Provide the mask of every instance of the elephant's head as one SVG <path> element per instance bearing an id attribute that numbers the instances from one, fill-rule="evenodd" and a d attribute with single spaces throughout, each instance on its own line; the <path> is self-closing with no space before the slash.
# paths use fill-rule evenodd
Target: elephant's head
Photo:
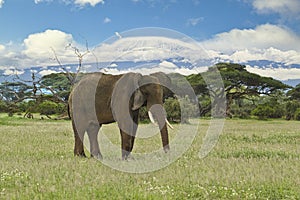
<path id="1" fill-rule="evenodd" d="M 134 134 L 137 127 L 137 121 L 134 121 L 133 118 L 138 109 L 144 105 L 146 106 L 149 116 L 150 120 L 157 123 L 161 133 L 162 142 L 164 150 L 167 151 L 169 150 L 169 145 L 167 125 L 169 125 L 166 118 L 166 114 L 163 105 L 163 89 L 159 78 L 153 75 L 144 75 L 133 73 L 129 73 L 122 76 L 116 84 L 113 93 L 111 103 L 112 111 L 115 119 L 118 123 L 120 129 L 121 129 L 126 133 L 131 135 Z"/>

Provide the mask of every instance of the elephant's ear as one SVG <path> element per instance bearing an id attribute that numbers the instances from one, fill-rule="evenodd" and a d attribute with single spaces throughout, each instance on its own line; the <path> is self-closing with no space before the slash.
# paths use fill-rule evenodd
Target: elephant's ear
<path id="1" fill-rule="evenodd" d="M 171 76 L 162 72 L 155 72 L 157 73 L 153 73 L 149 75 L 155 77 L 158 79 L 159 83 L 163 89 L 163 99 L 167 99 L 168 97 L 173 96 L 174 92 L 173 94 L 174 85 L 172 83 Z"/>
<path id="2" fill-rule="evenodd" d="M 133 103 L 132 110 L 136 110 L 140 108 L 144 103 L 146 99 L 145 98 L 141 91 L 139 89 L 137 90 L 136 90 L 134 94 Z"/>
<path id="3" fill-rule="evenodd" d="M 133 73 L 127 73 L 122 76 L 115 84 L 111 99 L 111 106 L 112 112 L 114 119 L 118 122 L 119 128 L 126 132 L 126 133 L 130 133 L 132 132 L 132 128 L 135 126 L 131 116 L 133 104 L 133 99 L 137 96 L 136 99 L 140 99 L 139 95 L 136 95 L 135 94 L 139 87 L 138 82 L 141 78 L 141 74 Z"/>
<path id="4" fill-rule="evenodd" d="M 165 87 L 170 88 L 171 86 L 171 78 L 169 77 L 170 76 L 162 72 L 156 72 L 149 75 L 152 76 L 156 77 L 161 85 Z"/>

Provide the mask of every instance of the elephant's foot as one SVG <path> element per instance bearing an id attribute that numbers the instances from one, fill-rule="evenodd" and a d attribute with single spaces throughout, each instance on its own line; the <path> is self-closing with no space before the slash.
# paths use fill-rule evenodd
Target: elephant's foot
<path id="1" fill-rule="evenodd" d="M 169 145 L 167 145 L 163 147 L 165 153 L 169 152 L 170 150 L 170 149 Z"/>
<path id="2" fill-rule="evenodd" d="M 131 157 L 130 154 L 131 152 L 124 150 L 122 150 L 122 160 L 128 160 L 129 157 Z"/>
<path id="3" fill-rule="evenodd" d="M 85 158 L 86 156 L 84 151 L 80 152 L 76 151 L 74 151 L 74 156 L 82 157 Z"/>
<path id="4" fill-rule="evenodd" d="M 125 161 L 131 161 L 129 160 L 135 161 L 134 155 L 133 157 L 132 154 L 127 155 L 129 156 L 122 157 L 122 160 Z"/>
<path id="5" fill-rule="evenodd" d="M 98 160 L 103 160 L 103 157 L 101 153 L 96 154 L 95 155 L 91 154 L 91 156 L 92 158 L 96 158 Z"/>

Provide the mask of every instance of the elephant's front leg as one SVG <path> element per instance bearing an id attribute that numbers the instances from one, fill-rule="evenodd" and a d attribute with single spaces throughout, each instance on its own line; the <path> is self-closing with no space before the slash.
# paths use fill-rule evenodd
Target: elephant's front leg
<path id="1" fill-rule="evenodd" d="M 99 148 L 98 139 L 98 133 L 101 126 L 97 123 L 95 122 L 91 122 L 87 131 L 90 143 L 90 149 L 91 157 L 94 157 L 98 159 L 102 159 L 102 155 Z"/>
<path id="2" fill-rule="evenodd" d="M 126 130 L 130 133 L 127 133 L 123 130 L 120 128 L 121 139 L 122 151 L 122 158 L 123 160 L 127 160 L 128 157 L 132 151 L 134 143 L 136 133 L 138 126 L 138 118 L 139 110 L 137 110 L 133 112 L 132 111 L 131 116 L 133 121 L 125 122 L 122 123 L 123 127 L 127 127 L 126 128 Z M 121 127 L 120 125 L 119 123 L 119 127 Z M 125 126 L 123 125 L 126 124 Z"/>
<path id="3" fill-rule="evenodd" d="M 130 135 L 120 129 L 121 138 L 122 154 L 122 160 L 127 160 L 127 159 L 129 156 L 133 148 L 134 140 L 135 140 L 135 136 Z"/>

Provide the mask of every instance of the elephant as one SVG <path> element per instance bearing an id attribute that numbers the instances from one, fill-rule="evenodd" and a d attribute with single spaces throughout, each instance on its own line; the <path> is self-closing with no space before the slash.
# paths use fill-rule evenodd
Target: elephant
<path id="1" fill-rule="evenodd" d="M 170 81 L 166 74 L 160 72 L 148 75 L 143 75 L 139 73 L 129 73 L 118 75 L 113 75 L 97 72 L 85 75 L 73 88 L 69 97 L 69 108 L 75 140 L 74 151 L 74 155 L 86 157 L 84 150 L 83 141 L 85 132 L 87 132 L 90 143 L 90 151 L 91 157 L 102 158 L 97 138 L 98 133 L 102 125 L 117 122 L 120 131 L 121 139 L 121 151 L 123 160 L 127 160 L 133 148 L 138 124 L 138 118 L 139 110 L 142 106 L 146 106 L 150 120 L 159 126 L 163 148 L 166 153 L 170 150 L 169 141 L 168 130 L 167 126 L 172 127 L 168 121 L 163 106 L 163 88 L 169 85 Z"/>

